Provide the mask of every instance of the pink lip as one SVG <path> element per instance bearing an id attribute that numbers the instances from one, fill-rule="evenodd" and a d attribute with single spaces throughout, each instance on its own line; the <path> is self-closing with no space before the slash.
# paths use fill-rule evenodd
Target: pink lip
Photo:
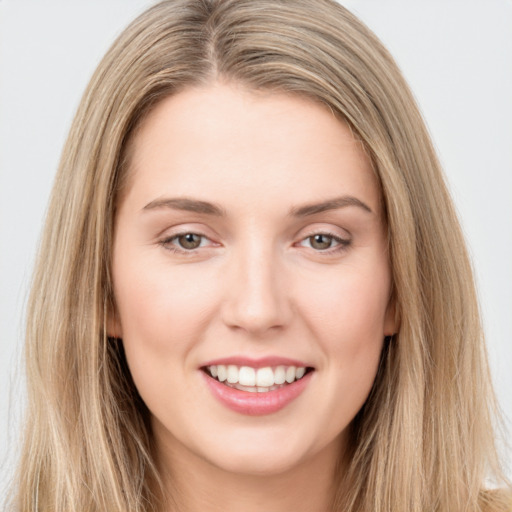
<path id="1" fill-rule="evenodd" d="M 310 367 L 311 366 L 301 361 L 283 357 L 271 356 L 255 359 L 242 356 L 232 356 L 232 357 L 213 360 L 207 362 L 202 366 L 225 365 L 247 366 L 257 368 L 283 366 Z"/>
<path id="2" fill-rule="evenodd" d="M 307 373 L 304 377 L 292 383 L 275 390 L 260 393 L 243 391 L 230 387 L 209 376 L 205 372 L 201 372 L 205 381 L 213 395 L 224 405 L 235 412 L 254 416 L 274 413 L 282 409 L 298 397 L 305 389 L 309 383 L 314 372 Z M 267 362 L 264 366 L 275 366 Z M 285 363 L 280 362 L 276 365 L 282 365 Z M 210 363 L 213 364 L 226 364 L 224 363 Z"/>

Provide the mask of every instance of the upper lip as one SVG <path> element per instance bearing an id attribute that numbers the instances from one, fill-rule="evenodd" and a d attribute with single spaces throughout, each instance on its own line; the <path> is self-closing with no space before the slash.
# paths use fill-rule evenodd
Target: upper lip
<path id="1" fill-rule="evenodd" d="M 231 356 L 212 360 L 211 360 L 200 366 L 203 367 L 221 365 L 226 365 L 245 366 L 255 368 L 272 367 L 283 366 L 308 367 L 313 368 L 313 366 L 303 361 L 286 357 L 274 356 L 269 356 L 258 358 L 252 358 L 245 356 Z"/>

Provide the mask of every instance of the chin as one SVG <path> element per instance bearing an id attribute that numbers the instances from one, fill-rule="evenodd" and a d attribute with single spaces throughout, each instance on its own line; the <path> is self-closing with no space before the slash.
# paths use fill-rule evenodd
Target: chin
<path id="1" fill-rule="evenodd" d="M 222 460 L 215 460 L 209 461 L 214 465 L 224 471 L 242 476 L 255 476 L 260 477 L 275 476 L 289 472 L 301 465 L 302 460 L 289 454 L 275 453 L 266 453 L 261 451 L 257 454 L 241 453 L 235 453 L 231 452 L 225 455 Z"/>
<path id="2" fill-rule="evenodd" d="M 274 437 L 270 435 L 264 436 L 237 435 L 233 433 L 225 441 L 216 443 L 207 457 L 211 464 L 225 471 L 236 474 L 250 476 L 272 476 L 287 473 L 304 464 L 316 451 L 310 440 L 288 434 L 287 436 L 278 435 Z"/>

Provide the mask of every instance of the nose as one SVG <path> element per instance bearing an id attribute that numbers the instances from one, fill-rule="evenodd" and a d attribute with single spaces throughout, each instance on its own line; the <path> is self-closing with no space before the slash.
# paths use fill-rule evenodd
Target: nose
<path id="1" fill-rule="evenodd" d="M 289 294 L 286 284 L 285 272 L 283 272 L 282 263 L 271 247 L 266 247 L 252 241 L 247 248 L 238 250 L 230 261 L 227 279 L 225 280 L 226 290 L 225 299 L 223 303 L 223 319 L 225 324 L 233 329 L 238 329 L 254 336 L 260 337 L 270 332 L 282 329 L 289 323 L 292 313 L 292 307 Z"/>

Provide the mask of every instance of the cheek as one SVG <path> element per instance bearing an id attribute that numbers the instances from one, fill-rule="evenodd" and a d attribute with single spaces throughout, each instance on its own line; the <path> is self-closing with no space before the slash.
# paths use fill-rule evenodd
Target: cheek
<path id="1" fill-rule="evenodd" d="M 351 350 L 355 355 L 365 350 L 367 346 L 383 340 L 384 336 L 386 313 L 389 301 L 390 281 L 389 271 L 386 265 L 369 262 L 364 269 L 353 266 L 348 266 L 338 269 L 320 280 L 316 280 L 314 287 L 310 284 L 300 292 L 303 315 L 309 322 L 311 328 L 317 332 L 319 340 L 324 340 L 326 351 L 346 348 Z"/>
<path id="2" fill-rule="evenodd" d="M 344 423 L 351 420 L 363 405 L 371 389 L 377 372 L 384 339 L 384 327 L 390 287 L 390 274 L 386 265 L 369 262 L 367 267 L 348 266 L 338 269 L 328 279 L 317 281 L 315 287 L 308 287 L 309 292 L 300 294 L 305 298 L 300 307 L 323 354 L 323 367 L 327 369 L 325 387 L 328 391 L 322 396 L 322 400 L 331 400 L 328 410 L 337 411 L 336 421 Z"/>
<path id="3" fill-rule="evenodd" d="M 185 397 L 193 402 L 201 397 L 194 396 L 196 390 L 187 388 L 182 377 L 185 370 L 189 370 L 193 366 L 190 354 L 200 343 L 204 324 L 212 309 L 211 298 L 213 293 L 205 293 L 206 286 L 200 280 L 191 280 L 185 269 L 170 269 L 168 265 L 152 261 L 148 265 L 148 258 L 138 260 L 135 256 L 120 255 L 115 261 L 114 287 L 118 313 L 120 318 L 123 343 L 129 368 L 136 386 L 145 403 L 151 411 L 166 411 L 165 415 L 171 417 L 179 412 L 185 405 L 179 397 Z"/>
<path id="4" fill-rule="evenodd" d="M 189 269 L 184 266 L 180 268 L 172 268 L 160 262 L 148 262 L 147 258 L 139 262 L 134 258 L 119 256 L 115 262 L 116 272 L 114 276 L 116 302 L 122 328 L 123 337 L 127 343 L 132 339 L 162 354 L 186 345 L 199 329 L 211 312 L 214 295 L 211 280 L 197 278 L 197 269 L 195 276 L 191 276 Z"/>

